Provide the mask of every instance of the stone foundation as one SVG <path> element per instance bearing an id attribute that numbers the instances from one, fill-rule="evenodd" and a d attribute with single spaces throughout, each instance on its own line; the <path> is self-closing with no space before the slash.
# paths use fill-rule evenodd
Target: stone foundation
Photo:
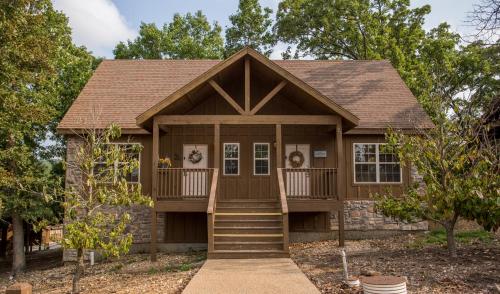
<path id="1" fill-rule="evenodd" d="M 428 229 L 428 225 L 426 221 L 424 221 L 413 223 L 409 223 L 398 221 L 390 217 L 386 217 L 375 211 L 375 201 L 371 200 L 360 200 L 358 201 L 346 201 L 344 208 L 344 227 L 346 231 L 370 231 L 374 230 L 383 231 L 419 231 Z M 331 213 L 330 229 L 334 231 L 338 231 L 338 221 L 336 213 Z"/>

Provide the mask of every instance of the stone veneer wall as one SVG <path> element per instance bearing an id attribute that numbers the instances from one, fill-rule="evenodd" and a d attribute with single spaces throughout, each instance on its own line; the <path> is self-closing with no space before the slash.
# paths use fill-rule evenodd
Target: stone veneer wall
<path id="1" fill-rule="evenodd" d="M 134 206 L 127 209 L 131 216 L 131 221 L 127 229 L 128 232 L 132 233 L 134 246 L 142 244 L 148 244 L 151 239 L 151 208 L 144 206 Z M 66 172 L 65 187 L 68 188 L 72 187 L 77 188 L 81 187 L 82 181 L 82 175 L 76 170 L 71 168 L 72 164 L 68 164 Z M 74 136 L 70 136 L 67 141 L 67 157 L 66 159 L 68 163 L 74 162 L 79 146 L 82 142 L 81 138 Z M 157 232 L 158 240 L 163 240 L 165 231 L 165 213 L 159 213 L 157 220 Z M 75 250 L 64 250 L 63 259 L 65 261 L 74 260 L 76 255 Z M 145 246 L 137 246 L 142 248 Z"/>
<path id="2" fill-rule="evenodd" d="M 344 226 L 346 231 L 411 231 L 428 230 L 428 224 L 426 221 L 422 221 L 414 223 L 409 223 L 398 221 L 392 218 L 383 216 L 383 215 L 375 211 L 375 200 L 349 200 L 345 202 L 344 211 Z M 412 165 L 410 172 L 411 180 L 412 183 L 419 183 L 419 191 L 424 188 L 423 178 Z M 331 213 L 331 230 L 338 230 L 338 222 L 336 213 Z M 351 233 L 351 237 L 356 235 Z M 345 235 L 349 238 L 349 233 Z"/>

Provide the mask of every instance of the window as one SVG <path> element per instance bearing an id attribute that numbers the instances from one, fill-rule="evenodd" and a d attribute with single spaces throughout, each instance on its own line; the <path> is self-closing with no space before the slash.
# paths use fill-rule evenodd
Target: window
<path id="1" fill-rule="evenodd" d="M 363 144 L 355 143 L 354 146 L 354 179 L 355 183 L 401 183 L 401 166 L 399 160 L 396 155 L 386 149 L 386 144 L 376 143 Z"/>
<path id="2" fill-rule="evenodd" d="M 224 167 L 224 175 L 239 175 L 239 157 L 240 147 L 239 143 L 224 143 L 224 159 L 223 163 Z"/>
<path id="3" fill-rule="evenodd" d="M 117 146 L 122 149 L 125 155 L 128 160 L 122 162 L 117 160 L 112 166 L 105 164 L 107 163 L 99 160 L 94 163 L 94 173 L 102 178 L 103 178 L 104 182 L 111 181 L 106 175 L 116 175 L 119 169 L 129 162 L 127 161 L 133 159 L 139 161 L 139 168 L 135 169 L 130 173 L 126 175 L 127 182 L 132 183 L 139 183 L 140 179 L 140 153 L 137 148 L 139 144 L 135 143 L 113 143 L 108 145 Z"/>
<path id="4" fill-rule="evenodd" d="M 270 169 L 270 160 L 269 143 L 254 143 L 254 175 L 269 175 Z"/>

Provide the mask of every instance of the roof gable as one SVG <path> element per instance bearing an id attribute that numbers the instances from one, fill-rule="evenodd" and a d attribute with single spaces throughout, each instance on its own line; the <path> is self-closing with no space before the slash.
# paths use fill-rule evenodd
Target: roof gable
<path id="1" fill-rule="evenodd" d="M 216 75 L 236 62 L 248 56 L 266 67 L 283 78 L 283 79 L 299 88 L 318 101 L 345 119 L 350 125 L 354 126 L 359 123 L 359 118 L 355 115 L 321 93 L 300 79 L 284 69 L 260 53 L 249 47 L 245 47 L 227 59 L 215 65 L 204 73 L 199 76 L 150 108 L 136 118 L 137 125 L 144 127 L 154 116 L 173 103 L 205 83 L 213 83 L 212 78 Z M 237 104 L 233 106 L 241 112 Z M 215 83 L 214 88 L 218 87 Z"/>

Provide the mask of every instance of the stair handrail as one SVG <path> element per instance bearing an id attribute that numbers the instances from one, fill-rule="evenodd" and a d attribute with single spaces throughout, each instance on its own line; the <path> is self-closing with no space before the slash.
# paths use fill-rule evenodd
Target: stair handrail
<path id="1" fill-rule="evenodd" d="M 209 197 L 207 209 L 207 221 L 208 227 L 207 225 L 208 233 L 208 252 L 210 253 L 214 251 L 214 224 L 215 220 L 214 216 L 214 212 L 216 208 L 216 201 L 217 191 L 218 179 L 219 169 L 215 168 L 213 172 L 211 184 Z"/>
<path id="2" fill-rule="evenodd" d="M 277 174 L 278 184 L 280 196 L 280 200 L 282 216 L 283 236 L 283 250 L 288 253 L 289 251 L 289 238 L 288 209 L 287 198 L 284 181 L 283 174 L 283 169 L 281 168 L 277 168 Z"/>

